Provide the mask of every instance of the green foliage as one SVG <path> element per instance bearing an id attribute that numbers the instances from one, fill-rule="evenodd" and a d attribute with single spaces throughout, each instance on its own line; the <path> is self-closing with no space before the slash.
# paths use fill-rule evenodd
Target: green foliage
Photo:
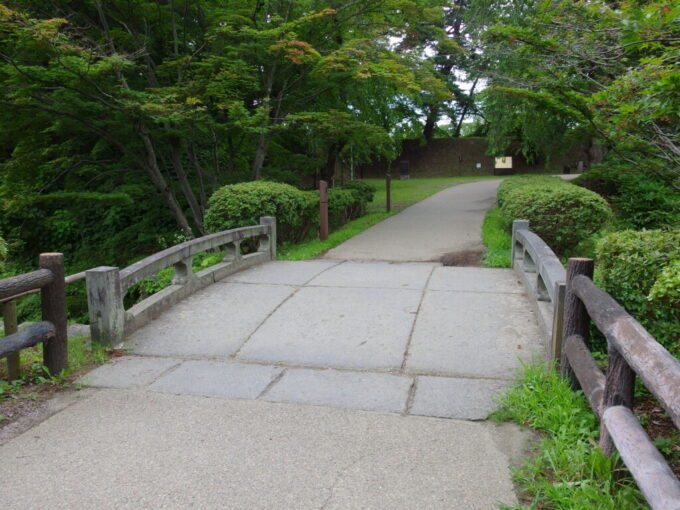
<path id="1" fill-rule="evenodd" d="M 655 175 L 636 171 L 627 164 L 608 163 L 595 167 L 575 179 L 573 183 L 598 193 L 610 202 L 615 213 L 618 225 L 623 229 L 653 229 L 677 226 L 680 222 L 680 193 L 665 180 Z"/>
<path id="2" fill-rule="evenodd" d="M 539 179 L 535 185 L 533 178 L 510 178 L 500 191 L 502 214 L 509 223 L 516 219 L 524 219 L 529 221 L 532 230 L 538 235 L 558 254 L 564 253 L 602 228 L 612 217 L 611 209 L 605 200 L 595 193 L 558 179 Z"/>
<path id="3" fill-rule="evenodd" d="M 565 185 L 565 181 L 557 177 L 542 175 L 518 175 L 503 180 L 500 184 L 497 190 L 497 203 L 499 207 L 502 207 L 508 193 L 518 188 L 526 186 L 535 186 L 539 185 L 545 187 L 561 187 Z"/>
<path id="4" fill-rule="evenodd" d="M 488 267 L 497 267 L 506 268 L 511 266 L 511 250 L 512 238 L 507 229 L 507 221 L 503 218 L 501 210 L 497 207 L 486 212 L 482 227 L 482 241 L 486 247 L 486 251 L 483 261 L 484 265 Z"/>
<path id="5" fill-rule="evenodd" d="M 676 355 L 680 354 L 680 297 L 678 293 L 680 275 L 680 231 L 667 232 L 658 230 L 649 231 L 625 231 L 608 234 L 600 242 L 597 249 L 597 284 L 611 295 L 656 338 L 659 342 Z"/>
<path id="6" fill-rule="evenodd" d="M 643 498 L 631 478 L 615 471 L 616 459 L 606 458 L 597 445 L 599 426 L 582 394 L 572 391 L 566 381 L 562 379 L 554 368 L 547 368 L 540 362 L 525 367 L 514 386 L 500 398 L 501 408 L 493 417 L 500 420 L 511 420 L 518 424 L 532 428 L 541 434 L 536 455 L 524 463 L 514 474 L 515 481 L 519 486 L 523 497 L 529 500 L 528 505 L 520 508 L 545 508 L 577 510 L 588 508 L 616 510 L 640 509 L 645 507 Z"/>
<path id="7" fill-rule="evenodd" d="M 375 194 L 377 190 L 375 186 L 365 181 L 359 180 L 354 180 L 348 182 L 344 184 L 339 187 L 341 189 L 348 189 L 355 190 L 361 194 L 361 200 L 366 203 L 372 202 Z"/>
<path id="8" fill-rule="evenodd" d="M 290 185 L 279 183 L 258 181 L 224 186 L 213 194 L 209 200 L 205 220 L 206 229 L 210 232 L 216 232 L 241 227 L 259 224 L 260 217 L 267 216 L 273 216 L 277 218 L 277 236 L 281 242 L 302 240 L 311 205 L 309 199 L 304 193 Z"/>

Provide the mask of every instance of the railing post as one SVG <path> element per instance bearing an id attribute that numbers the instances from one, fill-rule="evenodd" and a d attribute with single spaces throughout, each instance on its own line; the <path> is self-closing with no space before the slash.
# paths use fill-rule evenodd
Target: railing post
<path id="1" fill-rule="evenodd" d="M 16 333 L 18 329 L 17 313 L 16 300 L 13 299 L 4 303 L 3 304 L 3 313 L 4 335 L 7 336 Z M 20 353 L 17 352 L 9 355 L 7 358 L 8 380 L 11 381 L 18 379 L 20 375 Z"/>
<path id="2" fill-rule="evenodd" d="M 387 173 L 386 176 L 386 210 L 387 212 L 391 212 L 391 180 L 392 182 L 391 174 Z"/>
<path id="3" fill-rule="evenodd" d="M 514 220 L 512 226 L 512 235 L 511 258 L 511 267 L 514 267 L 514 263 L 516 254 L 516 232 L 520 230 L 529 230 L 529 221 L 525 220 Z"/>
<path id="4" fill-rule="evenodd" d="M 552 359 L 559 362 L 561 358 L 564 336 L 563 338 L 564 318 L 564 311 L 566 292 L 566 282 L 555 282 L 555 301 L 553 304 L 553 320 L 551 344 L 551 350 L 550 355 Z"/>
<path id="5" fill-rule="evenodd" d="M 608 367 L 607 371 L 600 415 L 603 415 L 608 408 L 614 406 L 624 406 L 632 410 L 634 395 L 635 373 L 615 347 L 610 344 L 608 346 Z M 600 425 L 600 436 L 599 443 L 603 453 L 607 456 L 611 456 L 615 448 L 613 441 L 605 425 L 603 420 Z"/>
<path id="6" fill-rule="evenodd" d="M 574 334 L 580 335 L 588 345 L 589 322 L 590 322 L 587 310 L 581 301 L 575 294 L 572 288 L 572 282 L 575 277 L 579 275 L 584 275 L 592 279 L 594 268 L 594 263 L 593 259 L 583 258 L 570 258 L 568 261 L 564 310 L 564 324 L 562 338 L 565 339 Z M 562 352 L 561 359 L 561 370 L 563 375 L 571 380 L 572 385 L 576 390 L 580 387 L 578 381 L 569 364 L 567 357 Z"/>
<path id="7" fill-rule="evenodd" d="M 329 229 L 328 206 L 328 185 L 326 181 L 321 180 L 319 183 L 320 214 L 320 224 L 319 237 L 322 241 L 328 239 Z"/>
<path id="8" fill-rule="evenodd" d="M 41 298 L 42 320 L 51 322 L 55 328 L 55 334 L 53 338 L 43 343 L 43 360 L 51 375 L 56 375 L 68 366 L 67 331 L 67 323 L 65 293 L 64 258 L 63 253 L 42 253 L 39 258 L 39 267 L 52 271 L 53 281 L 41 289 Z"/>
<path id="9" fill-rule="evenodd" d="M 174 276 L 172 282 L 173 285 L 184 285 L 190 281 L 195 276 L 192 265 L 194 256 L 190 256 L 174 264 Z"/>
<path id="10" fill-rule="evenodd" d="M 119 346 L 123 341 L 124 337 L 125 317 L 119 272 L 117 267 L 103 266 L 86 271 L 89 313 L 92 341 L 99 344 L 109 346 Z"/>
<path id="11" fill-rule="evenodd" d="M 276 260 L 277 226 L 275 217 L 268 216 L 266 217 L 260 217 L 260 224 L 269 227 L 270 233 L 268 236 L 268 240 L 270 256 L 271 260 Z M 260 251 L 264 251 L 264 249 L 260 249 Z"/>

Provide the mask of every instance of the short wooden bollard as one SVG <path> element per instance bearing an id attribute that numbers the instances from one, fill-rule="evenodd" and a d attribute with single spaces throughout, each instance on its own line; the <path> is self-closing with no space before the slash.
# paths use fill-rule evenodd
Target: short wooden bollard
<path id="1" fill-rule="evenodd" d="M 386 174 L 386 211 L 389 212 L 391 211 L 391 181 L 392 179 L 390 173 Z"/>
<path id="2" fill-rule="evenodd" d="M 16 300 L 11 300 L 3 303 L 3 313 L 4 333 L 5 337 L 15 333 L 18 331 Z M 18 352 L 9 355 L 7 358 L 8 377 L 10 381 L 18 379 L 20 375 L 20 355 Z"/>
<path id="3" fill-rule="evenodd" d="M 320 214 L 320 220 L 319 237 L 322 241 L 328 239 L 329 229 L 328 206 L 328 185 L 326 181 L 321 180 L 319 183 Z"/>
<path id="4" fill-rule="evenodd" d="M 51 322 L 55 328 L 55 337 L 43 343 L 43 360 L 51 375 L 55 375 L 67 368 L 68 362 L 67 339 L 67 324 L 65 294 L 64 255 L 60 253 L 42 253 L 39 259 L 40 268 L 50 270 L 53 275 L 53 281 L 41 289 L 42 320 Z"/>

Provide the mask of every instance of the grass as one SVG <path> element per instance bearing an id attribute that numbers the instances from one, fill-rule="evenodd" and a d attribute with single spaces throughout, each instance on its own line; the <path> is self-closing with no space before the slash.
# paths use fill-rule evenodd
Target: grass
<path id="1" fill-rule="evenodd" d="M 487 249 L 483 260 L 483 264 L 488 267 L 506 268 L 511 267 L 511 252 L 512 236 L 508 231 L 507 222 L 503 217 L 499 208 L 495 208 L 487 211 L 482 228 L 482 240 Z"/>
<path id="2" fill-rule="evenodd" d="M 540 362 L 525 367 L 518 381 L 500 400 L 501 408 L 491 417 L 500 421 L 510 421 L 532 428 L 541 435 L 536 455 L 514 472 L 513 476 L 525 504 L 512 508 L 571 510 L 594 508 L 601 510 L 627 510 L 647 508 L 643 498 L 627 471 L 617 468 L 617 460 L 606 458 L 597 445 L 598 423 L 581 392 L 574 392 L 554 369 L 544 367 Z"/>
<path id="3" fill-rule="evenodd" d="M 392 181 L 392 209 L 390 213 L 385 212 L 386 198 L 385 181 L 381 179 L 365 179 L 365 181 L 375 186 L 377 190 L 373 200 L 368 206 L 368 214 L 350 222 L 329 235 L 326 241 L 315 239 L 296 244 L 286 244 L 279 248 L 277 258 L 281 260 L 305 260 L 313 258 L 327 251 L 398 212 L 438 192 L 450 187 L 467 182 L 471 182 L 482 179 L 495 178 L 488 176 L 481 177 L 425 178 Z"/>

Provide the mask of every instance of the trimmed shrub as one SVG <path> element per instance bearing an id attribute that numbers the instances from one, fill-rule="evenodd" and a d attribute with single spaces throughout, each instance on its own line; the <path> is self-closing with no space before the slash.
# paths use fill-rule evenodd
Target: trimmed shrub
<path id="1" fill-rule="evenodd" d="M 375 194 L 376 190 L 375 186 L 364 181 L 358 180 L 353 180 L 355 181 L 350 181 L 339 187 L 339 189 L 348 189 L 355 190 L 360 193 L 362 202 L 363 201 L 366 203 L 372 202 Z"/>
<path id="2" fill-rule="evenodd" d="M 307 194 L 287 184 L 261 181 L 256 181 L 224 186 L 218 190 L 210 197 L 205 218 L 205 226 L 208 232 L 216 232 L 246 226 L 259 224 L 259 218 L 263 216 L 275 216 L 277 220 L 277 234 L 279 242 L 301 240 L 304 236 L 309 219 L 310 200 Z"/>
<path id="3" fill-rule="evenodd" d="M 526 186 L 534 187 L 539 185 L 559 187 L 570 184 L 561 178 L 543 175 L 518 175 L 504 180 L 499 186 L 497 192 L 497 202 L 499 207 L 502 206 L 506 198 L 507 194 L 516 189 Z"/>
<path id="4" fill-rule="evenodd" d="M 619 224 L 625 229 L 633 229 L 638 230 L 670 227 L 680 223 L 680 193 L 670 185 L 656 175 L 649 173 L 636 172 L 626 167 L 601 165 L 583 174 L 573 181 L 575 184 L 598 193 L 610 202 L 615 212 Z"/>
<path id="5" fill-rule="evenodd" d="M 505 190 L 501 210 L 506 220 L 524 219 L 529 220 L 532 231 L 538 235 L 558 254 L 562 254 L 596 232 L 612 218 L 611 209 L 605 200 L 595 193 L 566 182 L 559 184 L 551 182 L 547 183 L 539 181 L 536 185 L 529 182 Z"/>
<path id="6" fill-rule="evenodd" d="M 367 195 L 358 190 L 350 189 L 344 189 L 340 187 L 328 189 L 328 196 L 329 228 L 332 230 L 336 229 L 348 222 L 365 214 L 367 199 Z M 309 203 L 308 207 L 310 220 L 314 225 L 318 225 L 319 217 L 319 195 L 317 190 L 304 193 L 308 196 Z"/>
<path id="7" fill-rule="evenodd" d="M 659 230 L 641 231 L 628 231 L 610 233 L 600 241 L 597 248 L 597 285 L 609 293 L 659 341 L 677 356 L 680 352 L 680 231 L 668 232 Z"/>

